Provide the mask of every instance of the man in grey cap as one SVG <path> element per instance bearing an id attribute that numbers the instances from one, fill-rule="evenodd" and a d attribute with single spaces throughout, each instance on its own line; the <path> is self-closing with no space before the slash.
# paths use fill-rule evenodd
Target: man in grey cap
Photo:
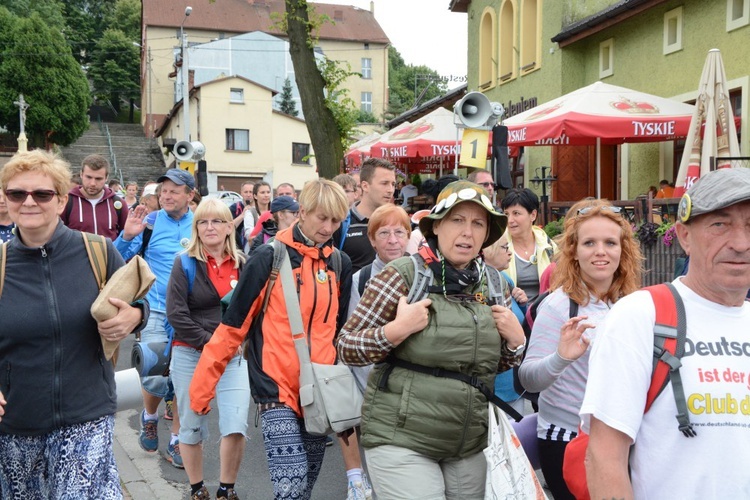
<path id="1" fill-rule="evenodd" d="M 142 255 L 157 278 L 147 296 L 153 308 L 147 324 L 142 331 L 140 343 L 145 350 L 150 345 L 169 341 L 165 323 L 167 286 L 175 257 L 178 253 L 187 249 L 191 237 L 193 214 L 189 209 L 189 203 L 193 198 L 196 179 L 188 172 L 181 169 L 170 169 L 156 181 L 162 183 L 159 198 L 162 209 L 149 213 L 145 206 L 140 205 L 130 212 L 124 228 L 113 244 L 126 261 L 137 254 Z M 155 452 L 158 448 L 158 407 L 161 401 L 168 393 L 168 376 L 141 376 L 144 409 L 140 416 L 141 428 L 139 443 L 146 452 Z M 178 412 L 173 408 L 172 436 L 166 450 L 166 457 L 176 467 L 183 468 L 177 436 L 179 431 Z"/>
<path id="2" fill-rule="evenodd" d="M 687 337 L 683 356 L 677 354 L 687 411 L 695 436 L 687 437 L 678 431 L 676 398 L 671 385 L 661 392 L 645 414 L 644 408 L 651 381 L 654 344 L 655 306 L 648 291 L 638 291 L 618 301 L 598 327 L 590 360 L 586 392 L 581 410 L 582 429 L 590 434 L 586 465 L 590 498 L 748 498 L 750 479 L 745 467 L 750 459 L 748 441 L 750 418 L 750 305 L 746 298 L 750 284 L 750 168 L 729 168 L 707 173 L 690 188 L 680 201 L 676 234 L 683 249 L 691 257 L 688 273 L 672 282 L 684 304 Z"/>

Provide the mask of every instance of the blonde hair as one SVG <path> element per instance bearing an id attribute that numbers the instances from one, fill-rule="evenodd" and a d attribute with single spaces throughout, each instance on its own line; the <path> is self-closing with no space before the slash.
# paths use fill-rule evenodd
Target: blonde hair
<path id="1" fill-rule="evenodd" d="M 349 203 L 343 188 L 338 184 L 326 179 L 316 179 L 306 183 L 299 196 L 298 201 L 299 205 L 307 213 L 320 212 L 327 216 L 340 221 L 346 218 L 349 208 Z"/>
<path id="2" fill-rule="evenodd" d="M 485 261 L 492 260 L 494 261 L 497 256 L 502 253 L 507 253 L 505 249 L 502 249 L 500 243 L 504 236 L 506 239 L 506 246 L 508 243 L 507 239 L 508 233 L 507 228 L 506 231 L 494 242 L 490 245 L 486 247 L 482 250 Z"/>
<path id="3" fill-rule="evenodd" d="M 377 232 L 381 227 L 390 224 L 398 224 L 405 228 L 409 237 L 411 234 L 411 222 L 407 213 L 402 207 L 388 203 L 377 208 L 370 217 L 367 230 L 368 238 L 374 240 Z"/>
<path id="4" fill-rule="evenodd" d="M 227 205 L 217 199 L 205 199 L 199 204 L 194 213 L 192 224 L 192 233 L 190 242 L 187 249 L 188 255 L 202 262 L 207 262 L 206 253 L 198 235 L 197 222 L 204 219 L 218 218 L 229 224 L 233 223 L 233 218 L 230 210 Z M 234 268 L 239 268 L 239 265 L 245 261 L 245 256 L 237 249 L 235 241 L 235 232 L 233 228 L 225 239 L 224 246 L 224 253 L 231 257 L 234 263 Z"/>
<path id="5" fill-rule="evenodd" d="M 612 282 L 607 292 L 598 299 L 614 301 L 639 289 L 641 285 L 642 266 L 643 258 L 639 244 L 634 237 L 630 223 L 620 214 L 609 209 L 611 203 L 606 199 L 581 200 L 572 206 L 568 212 L 564 224 L 564 231 L 558 243 L 557 266 L 552 276 L 551 289 L 560 287 L 577 303 L 584 306 L 588 304 L 592 287 L 582 279 L 580 265 L 577 259 L 578 231 L 582 223 L 594 217 L 601 217 L 611 220 L 620 226 L 621 230 L 620 242 L 621 246 L 620 262 L 613 276 Z M 584 215 L 578 212 L 582 209 L 589 209 Z"/>
<path id="6" fill-rule="evenodd" d="M 20 152 L 14 155 L 6 165 L 0 171 L 0 188 L 5 189 L 9 181 L 19 174 L 29 172 L 35 172 L 40 173 L 48 177 L 53 181 L 54 189 L 61 198 L 66 197 L 71 185 L 71 177 L 70 164 L 61 158 L 54 154 L 40 149 L 35 149 L 27 152 Z"/>

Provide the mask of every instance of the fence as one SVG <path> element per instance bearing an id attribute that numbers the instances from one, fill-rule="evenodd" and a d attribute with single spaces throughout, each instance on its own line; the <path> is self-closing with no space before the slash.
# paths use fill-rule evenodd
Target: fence
<path id="1" fill-rule="evenodd" d="M 97 121 L 102 134 L 106 136 L 108 147 L 109 156 L 110 164 L 112 171 L 112 176 L 117 179 L 118 179 L 121 185 L 124 186 L 124 182 L 123 178 L 122 171 L 118 168 L 117 161 L 112 144 L 111 136 L 109 131 L 109 127 L 103 123 L 101 119 L 101 115 L 97 114 Z"/>

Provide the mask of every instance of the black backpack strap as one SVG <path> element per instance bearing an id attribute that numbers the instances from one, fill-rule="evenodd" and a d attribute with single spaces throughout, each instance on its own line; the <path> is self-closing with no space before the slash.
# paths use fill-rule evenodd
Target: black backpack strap
<path id="1" fill-rule="evenodd" d="M 412 284 L 407 297 L 407 302 L 410 304 L 423 299 L 429 295 L 428 290 L 433 281 L 433 275 L 422 256 L 417 253 L 410 256 L 414 265 L 414 276 Z"/>
<path id="2" fill-rule="evenodd" d="M 342 268 L 342 264 L 341 251 L 337 248 L 333 247 L 333 252 L 330 257 L 330 263 L 333 270 L 336 276 L 337 281 L 340 285 L 340 277 Z"/>
<path id="3" fill-rule="evenodd" d="M 461 373 L 434 367 L 430 367 L 406 361 L 398 358 L 390 354 L 384 361 L 391 366 L 382 375 L 378 385 L 379 389 L 386 388 L 389 375 L 392 371 L 392 367 L 398 367 L 425 374 L 443 378 L 447 378 L 460 381 L 472 386 L 481 392 L 488 401 L 496 405 L 512 418 L 518 422 L 524 417 L 520 414 L 507 403 L 495 395 L 492 389 L 488 387 L 476 376 L 471 376 Z"/>
<path id="4" fill-rule="evenodd" d="M 575 302 L 571 297 L 569 300 L 569 318 L 572 318 L 578 316 L 579 304 Z"/>
<path id="5" fill-rule="evenodd" d="M 367 284 L 371 276 L 372 272 L 372 264 L 369 264 L 360 269 L 359 281 L 357 285 L 359 296 L 362 297 Z"/>

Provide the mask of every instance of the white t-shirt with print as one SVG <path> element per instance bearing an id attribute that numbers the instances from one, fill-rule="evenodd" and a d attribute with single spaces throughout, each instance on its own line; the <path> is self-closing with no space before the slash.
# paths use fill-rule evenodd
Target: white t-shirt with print
<path id="1" fill-rule="evenodd" d="M 677 412 L 672 387 L 669 383 L 647 413 L 643 413 L 652 372 L 653 332 L 655 309 L 649 293 L 642 290 L 622 299 L 614 306 L 600 328 L 590 357 L 588 382 L 581 412 L 584 431 L 588 432 L 591 414 L 607 425 L 628 435 L 636 442 L 630 458 L 631 474 L 635 498 L 750 498 L 750 473 L 747 468 L 750 458 L 750 302 L 740 307 L 727 307 L 708 301 L 691 290 L 678 279 L 674 283 L 684 301 L 687 321 L 687 341 L 680 371 L 690 418 L 698 436 L 686 439 L 679 430 L 675 416 Z"/>

